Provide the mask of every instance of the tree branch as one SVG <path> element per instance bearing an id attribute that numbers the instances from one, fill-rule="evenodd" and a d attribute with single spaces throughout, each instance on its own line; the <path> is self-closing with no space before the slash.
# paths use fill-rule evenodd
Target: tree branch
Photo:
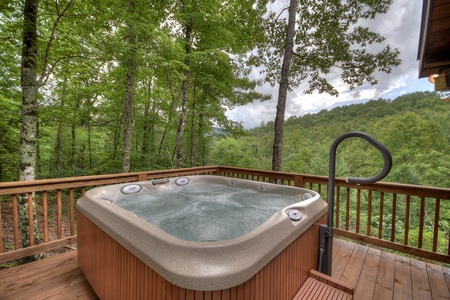
<path id="1" fill-rule="evenodd" d="M 37 81 L 38 86 L 43 86 L 47 80 L 49 75 L 52 72 L 48 72 L 48 64 L 50 53 L 51 47 L 55 38 L 55 33 L 59 23 L 63 17 L 66 12 L 72 4 L 72 0 L 69 0 L 67 4 L 59 14 L 59 10 L 57 2 L 56 4 L 57 17 L 56 19 L 53 24 L 53 25 L 49 39 L 46 48 L 44 56 L 44 61 L 42 70 L 40 78 Z"/>
<path id="2" fill-rule="evenodd" d="M 43 71 L 38 81 L 38 85 L 39 87 L 44 86 L 47 82 L 50 76 L 53 72 L 53 71 L 56 67 L 61 61 L 66 60 L 73 58 L 85 58 L 84 56 L 80 55 L 67 55 L 55 60 L 53 66 L 52 64 L 50 68 L 48 67 L 49 65 L 47 61 L 46 72 L 44 73 Z"/>
<path id="3" fill-rule="evenodd" d="M 283 8 L 276 18 L 277 21 L 281 15 L 287 10 L 290 8 L 288 7 L 284 7 L 286 8 Z"/>
<path id="4" fill-rule="evenodd" d="M 306 59 L 306 56 L 302 56 L 294 51 L 292 51 L 292 54 L 297 57 L 301 59 Z"/>

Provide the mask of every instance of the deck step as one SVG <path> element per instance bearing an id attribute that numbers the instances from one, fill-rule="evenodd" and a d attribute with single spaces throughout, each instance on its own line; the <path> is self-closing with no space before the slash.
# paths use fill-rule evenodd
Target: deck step
<path id="1" fill-rule="evenodd" d="M 296 295 L 294 296 L 293 300 L 313 300 L 326 299 L 353 300 L 354 288 L 347 284 L 324 274 L 314 270 L 310 270 L 310 275 L 304 284 L 300 289 Z"/>

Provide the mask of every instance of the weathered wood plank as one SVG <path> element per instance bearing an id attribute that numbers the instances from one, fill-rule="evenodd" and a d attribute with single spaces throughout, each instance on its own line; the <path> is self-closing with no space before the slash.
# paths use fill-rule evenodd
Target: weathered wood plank
<path id="1" fill-rule="evenodd" d="M 428 278 L 426 266 L 425 262 L 420 261 L 416 260 L 411 260 L 411 265 L 412 287 L 413 299 L 419 299 L 417 300 L 428 299 L 432 299 L 431 294 L 430 284 Z"/>
<path id="2" fill-rule="evenodd" d="M 394 286 L 394 299 L 412 299 L 412 293 L 411 272 L 411 268 L 410 259 L 400 256 L 396 256 L 395 263 Z"/>
<path id="3" fill-rule="evenodd" d="M 381 240 L 375 237 L 369 236 L 364 235 L 353 232 L 334 228 L 334 234 L 340 237 L 348 238 L 353 240 L 359 242 L 366 244 L 371 244 L 371 245 L 389 249 L 396 251 L 405 253 L 432 260 L 434 260 L 450 264 L 450 256 L 446 254 L 439 253 L 417 248 L 412 246 L 406 245 L 384 240 Z"/>
<path id="4" fill-rule="evenodd" d="M 368 248 L 367 254 L 363 265 L 357 286 L 355 290 L 355 299 L 363 299 L 367 297 L 366 295 L 370 294 L 370 295 L 374 294 L 375 286 L 376 286 L 377 276 L 380 264 L 381 252 L 380 250 L 372 248 Z"/>
<path id="5" fill-rule="evenodd" d="M 332 277 L 339 279 L 341 279 L 342 274 L 343 274 L 346 267 L 353 251 L 355 244 L 351 243 L 343 243 L 338 251 L 335 256 L 332 269 Z"/>
<path id="6" fill-rule="evenodd" d="M 445 279 L 444 272 L 441 266 L 435 265 L 428 263 L 427 262 L 426 267 L 428 272 L 428 276 L 430 283 L 431 291 L 433 300 L 434 299 L 450 299 L 450 294 L 448 286 Z"/>
<path id="7" fill-rule="evenodd" d="M 70 251 L 65 253 L 56 255 L 45 259 L 5 270 L 0 271 L 0 291 L 1 299 L 5 300 L 10 299 L 98 299 L 78 266 L 77 259 L 77 251 Z"/>
<path id="8" fill-rule="evenodd" d="M 333 260 L 335 256 L 338 252 L 341 246 L 344 242 L 342 239 L 333 238 L 333 252 L 332 254 Z"/>
<path id="9" fill-rule="evenodd" d="M 447 286 L 447 287 L 450 291 L 450 268 L 447 268 L 443 267 L 443 271 Z"/>
<path id="10" fill-rule="evenodd" d="M 376 282 L 373 297 L 373 299 L 393 299 L 394 285 L 395 255 L 387 252 L 382 252 L 380 259 L 379 268 L 377 274 Z"/>
<path id="11" fill-rule="evenodd" d="M 34 255 L 34 254 L 47 251 L 74 244 L 77 242 L 77 236 L 72 236 L 74 237 L 69 237 L 34 246 L 20 249 L 13 251 L 8 252 L 0 253 L 0 264 L 8 261 L 20 259 L 27 256 Z"/>
<path id="12" fill-rule="evenodd" d="M 347 265 L 341 277 L 341 280 L 353 286 L 357 285 L 364 263 L 368 249 L 368 247 L 357 244 L 354 249 Z"/>

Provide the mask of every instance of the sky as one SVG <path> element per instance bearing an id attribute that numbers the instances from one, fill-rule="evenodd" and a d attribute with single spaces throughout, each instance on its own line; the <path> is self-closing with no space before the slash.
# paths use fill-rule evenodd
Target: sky
<path id="1" fill-rule="evenodd" d="M 375 73 L 374 77 L 378 80 L 378 84 L 373 86 L 369 84 L 350 90 L 347 85 L 340 81 L 338 74 L 330 74 L 331 82 L 339 92 L 338 97 L 327 94 L 317 94 L 307 95 L 303 94 L 304 87 L 300 87 L 288 93 L 286 106 L 285 119 L 291 116 L 301 116 L 308 113 L 314 113 L 324 109 L 331 109 L 337 106 L 349 105 L 357 103 L 362 103 L 373 99 L 375 100 L 380 98 L 392 100 L 401 95 L 417 91 L 432 91 L 435 87 L 426 78 L 418 79 L 418 72 L 419 66 L 417 55 L 420 31 L 422 8 L 422 0 L 394 0 L 388 13 L 377 16 L 375 20 L 366 21 L 365 25 L 373 31 L 382 34 L 386 39 L 382 45 L 390 45 L 392 49 L 399 48 L 401 64 L 390 73 Z M 233 121 L 241 122 L 245 129 L 249 129 L 275 119 L 278 90 L 278 86 L 263 85 L 256 91 L 273 95 L 272 99 L 264 102 L 257 101 L 243 106 L 238 106 L 226 113 L 229 119 Z M 252 75 L 258 78 L 256 70 Z"/>

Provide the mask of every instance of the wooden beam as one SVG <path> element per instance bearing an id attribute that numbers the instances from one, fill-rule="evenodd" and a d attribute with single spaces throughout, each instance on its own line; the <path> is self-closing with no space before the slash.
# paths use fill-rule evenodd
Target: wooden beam
<path id="1" fill-rule="evenodd" d="M 385 240 L 381 240 L 377 238 L 343 230 L 334 228 L 334 234 L 338 236 L 352 239 L 356 241 L 373 245 L 413 255 L 418 257 L 425 258 L 449 264 L 450 262 L 450 255 L 442 254 L 421 249 L 406 245 L 404 245 Z"/>
<path id="2" fill-rule="evenodd" d="M 76 236 L 74 236 L 42 244 L 36 245 L 31 247 L 25 248 L 3 253 L 0 253 L 0 264 L 10 261 L 19 259 L 33 255 L 38 253 L 47 251 L 55 249 L 74 244 L 78 241 Z"/>

